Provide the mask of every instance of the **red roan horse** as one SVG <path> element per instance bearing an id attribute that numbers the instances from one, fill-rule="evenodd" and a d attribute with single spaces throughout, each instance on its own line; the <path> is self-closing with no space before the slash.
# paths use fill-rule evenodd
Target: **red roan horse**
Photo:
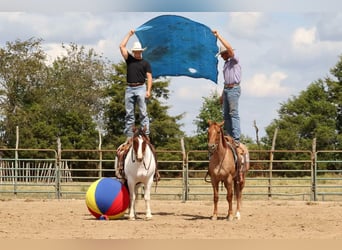
<path id="1" fill-rule="evenodd" d="M 249 167 L 249 157 L 247 148 L 240 143 L 240 147 L 242 148 L 244 157 L 236 149 L 233 143 L 229 143 L 224 135 L 222 127 L 224 122 L 219 123 L 208 121 L 209 126 L 208 131 L 208 150 L 210 155 L 208 175 L 210 176 L 214 195 L 213 199 L 214 201 L 214 209 L 212 219 L 216 221 L 218 211 L 219 189 L 219 183 L 222 182 L 227 190 L 228 211 L 227 218 L 229 220 L 233 220 L 233 190 L 235 194 L 237 204 L 235 216 L 236 219 L 240 219 L 240 210 L 242 195 L 242 190 L 245 184 L 244 176 Z M 234 191 L 233 189 L 234 184 Z"/>

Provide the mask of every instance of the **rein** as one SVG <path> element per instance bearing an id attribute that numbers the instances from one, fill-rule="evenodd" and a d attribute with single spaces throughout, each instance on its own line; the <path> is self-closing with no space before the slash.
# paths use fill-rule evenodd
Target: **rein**
<path id="1" fill-rule="evenodd" d="M 147 145 L 150 149 L 151 153 L 152 156 L 150 157 L 150 161 L 148 165 L 148 166 L 147 168 L 145 162 L 145 158 L 144 156 L 143 163 L 145 170 L 149 170 L 149 169 L 151 165 L 152 159 L 153 158 L 152 155 L 153 156 L 151 148 Z"/>

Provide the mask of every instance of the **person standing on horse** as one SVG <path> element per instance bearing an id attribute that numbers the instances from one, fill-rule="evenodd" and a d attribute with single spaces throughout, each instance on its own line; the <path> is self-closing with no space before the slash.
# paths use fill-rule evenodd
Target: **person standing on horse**
<path id="1" fill-rule="evenodd" d="M 127 65 L 127 84 L 125 92 L 125 107 L 126 111 L 124 132 L 127 137 L 127 142 L 131 139 L 133 135 L 133 127 L 135 123 L 135 105 L 138 105 L 140 118 L 140 122 L 141 126 L 146 128 L 146 134 L 149 138 L 150 130 L 149 118 L 147 110 L 146 100 L 151 97 L 152 81 L 152 70 L 151 66 L 149 62 L 143 59 L 142 52 L 145 50 L 138 41 L 134 43 L 130 54 L 127 49 L 126 46 L 130 38 L 134 35 L 135 31 L 132 28 L 124 38 L 120 44 L 120 51 Z"/>
<path id="2" fill-rule="evenodd" d="M 230 44 L 221 36 L 217 30 L 212 30 L 213 33 L 221 43 L 219 50 L 219 53 L 215 56 L 219 56 L 225 61 L 223 68 L 224 86 L 220 100 L 221 104 L 223 107 L 224 129 L 226 133 L 234 139 L 236 148 L 240 146 L 240 134 L 241 132 L 240 127 L 239 104 L 239 100 L 241 92 L 240 81 L 241 83 L 241 67 L 239 63 L 239 60 Z"/>
<path id="3" fill-rule="evenodd" d="M 128 150 L 131 145 L 131 141 L 134 133 L 133 129 L 135 125 L 135 106 L 138 105 L 139 111 L 140 123 L 148 140 L 150 139 L 150 129 L 149 116 L 148 116 L 146 100 L 151 97 L 152 83 L 152 69 L 150 63 L 146 60 L 143 59 L 142 52 L 147 48 L 142 48 L 140 42 L 134 42 L 131 52 L 130 54 L 126 47 L 129 40 L 136 32 L 132 28 L 124 38 L 120 44 L 120 52 L 126 63 L 127 67 L 127 76 L 126 74 L 127 85 L 125 91 L 125 107 L 126 111 L 124 132 L 127 138 L 125 143 L 117 151 L 119 159 L 119 170 L 117 174 L 117 178 L 123 178 L 122 174 L 124 166 L 123 162 Z M 156 167 L 155 178 L 154 178 L 156 182 L 161 178 L 158 170 Z M 149 145 L 155 155 L 155 150 L 153 146 L 149 141 Z"/>

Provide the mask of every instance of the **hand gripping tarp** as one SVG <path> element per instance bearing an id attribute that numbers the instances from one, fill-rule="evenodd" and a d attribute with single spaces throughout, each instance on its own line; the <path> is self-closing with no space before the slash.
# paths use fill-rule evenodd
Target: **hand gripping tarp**
<path id="1" fill-rule="evenodd" d="M 210 28 L 202 24 L 180 16 L 172 15 L 163 15 L 152 19 L 142 25 L 135 30 L 136 35 L 143 47 L 147 47 L 143 55 L 145 59 L 149 61 L 152 67 L 153 78 L 157 78 L 161 76 L 187 76 L 195 78 L 203 78 L 211 80 L 216 84 L 218 75 L 217 66 L 218 61 L 216 55 L 218 51 L 217 40 Z"/>

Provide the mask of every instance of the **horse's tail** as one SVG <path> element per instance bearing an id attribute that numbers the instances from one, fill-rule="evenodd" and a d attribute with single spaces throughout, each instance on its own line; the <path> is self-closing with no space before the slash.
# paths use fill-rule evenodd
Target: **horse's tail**
<path id="1" fill-rule="evenodd" d="M 208 181 L 207 178 L 209 175 L 210 177 L 209 172 L 208 170 L 204 178 L 205 182 L 210 183 L 212 182 L 210 181 Z"/>

